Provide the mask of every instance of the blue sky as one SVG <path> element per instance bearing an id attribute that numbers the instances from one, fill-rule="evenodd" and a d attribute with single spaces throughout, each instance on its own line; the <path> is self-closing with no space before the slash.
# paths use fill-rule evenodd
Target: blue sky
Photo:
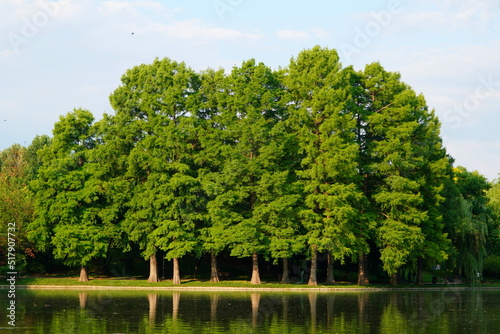
<path id="1" fill-rule="evenodd" d="M 37 134 L 50 134 L 59 117 L 76 108 L 87 108 L 99 119 L 103 112 L 113 113 L 108 101 L 109 94 L 120 84 L 120 78 L 128 68 L 164 57 L 185 62 L 195 70 L 224 67 L 229 69 L 247 59 L 254 58 L 274 68 L 287 66 L 290 59 L 304 49 L 318 45 L 337 49 L 344 65 L 362 69 L 368 63 L 378 61 L 388 70 L 400 72 L 404 81 L 426 97 L 429 107 L 435 110 L 442 123 L 442 136 L 449 152 L 456 160 L 456 164 L 481 173 L 491 180 L 500 174 L 500 107 L 500 0 L 433 0 L 335 1 L 191 0 L 122 0 L 1 0 L 0 8 L 0 151 L 16 143 L 28 145 Z"/>

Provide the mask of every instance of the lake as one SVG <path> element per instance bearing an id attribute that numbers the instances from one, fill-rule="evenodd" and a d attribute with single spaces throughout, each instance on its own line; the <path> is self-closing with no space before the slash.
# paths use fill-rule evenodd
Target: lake
<path id="1" fill-rule="evenodd" d="M 1 312 L 0 333 L 49 333 L 53 334 L 88 333 L 299 333 L 465 333 L 498 333 L 500 326 L 500 290 L 432 291 L 352 292 L 317 293 L 299 292 L 194 292 L 107 290 L 30 290 L 18 289 L 16 295 L 16 328 L 8 326 L 5 312 L 8 305 L 6 289 L 0 289 L 1 296 L 0 301 Z"/>

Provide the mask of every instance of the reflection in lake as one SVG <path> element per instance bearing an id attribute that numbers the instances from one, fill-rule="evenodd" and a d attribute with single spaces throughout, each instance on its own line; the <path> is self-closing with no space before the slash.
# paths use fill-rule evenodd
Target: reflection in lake
<path id="1" fill-rule="evenodd" d="M 497 333 L 500 326 L 500 306 L 497 302 L 500 292 L 495 290 L 440 291 L 350 292 L 346 293 L 280 292 L 194 292 L 90 290 L 86 291 L 44 290 L 19 290 L 16 297 L 16 329 L 7 331 L 11 333 L 253 333 L 477 333 Z M 0 303 L 1 311 L 7 308 L 6 298 L 1 298 Z M 4 316 L 0 328 L 7 328 Z"/>

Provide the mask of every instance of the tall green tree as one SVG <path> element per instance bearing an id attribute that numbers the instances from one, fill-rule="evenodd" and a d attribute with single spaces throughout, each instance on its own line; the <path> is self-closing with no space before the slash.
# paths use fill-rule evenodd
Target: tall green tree
<path id="1" fill-rule="evenodd" d="M 0 152 L 0 224 L 2 231 L 16 231 L 11 235 L 16 237 L 16 267 L 19 271 L 25 269 L 27 258 L 33 255 L 33 248 L 28 241 L 26 235 L 26 225 L 32 220 L 33 212 L 33 201 L 27 186 L 29 179 L 28 173 L 29 169 L 27 158 L 27 149 L 19 144 L 15 144 L 10 147 Z M 0 244 L 7 245 L 9 235 L 5 232 L 0 237 Z M 1 256 L 1 266 L 7 258 L 7 248 L 2 247 Z M 14 230 L 8 228 L 14 227 Z"/>
<path id="2" fill-rule="evenodd" d="M 241 67 L 235 67 L 225 80 L 223 98 L 218 102 L 220 106 L 220 114 L 217 118 L 221 131 L 218 144 L 220 148 L 219 154 L 223 162 L 218 172 L 207 175 L 206 186 L 210 188 L 208 193 L 214 198 L 207 204 L 213 227 L 212 231 L 219 231 L 220 235 L 226 236 L 230 244 L 231 254 L 238 257 L 252 257 L 252 284 L 259 284 L 258 255 L 267 253 L 269 237 L 265 229 L 267 216 L 264 208 L 277 198 L 268 196 L 270 189 L 282 181 L 282 171 L 277 167 L 283 154 L 281 137 L 283 132 L 276 126 L 285 111 L 282 99 L 283 87 L 276 73 L 261 63 L 257 64 L 253 59 L 243 63 Z"/>
<path id="3" fill-rule="evenodd" d="M 442 198 L 440 192 L 448 161 L 439 136 L 439 124 L 433 113 L 428 110 L 423 96 L 415 94 L 413 90 L 401 81 L 399 74 L 385 71 L 379 63 L 367 65 L 364 71 L 364 87 L 371 100 L 367 106 L 370 110 L 368 121 L 368 132 L 371 143 L 369 167 L 372 173 L 372 184 L 375 190 L 371 196 L 380 215 L 377 239 L 379 243 L 384 270 L 392 277 L 392 282 L 396 283 L 397 271 L 405 264 L 416 261 L 421 251 L 427 251 L 426 256 L 438 261 L 446 258 L 444 251 L 447 244 L 438 210 Z"/>
<path id="4" fill-rule="evenodd" d="M 302 227 L 299 216 L 302 200 L 302 192 L 303 188 L 299 181 L 296 171 L 300 166 L 300 161 L 298 153 L 298 143 L 297 136 L 286 126 L 286 122 L 282 122 L 277 126 L 282 126 L 286 128 L 280 130 L 283 135 L 281 138 L 282 142 L 280 149 L 281 153 L 276 174 L 271 178 L 263 180 L 260 195 L 266 204 L 260 207 L 258 213 L 265 225 L 265 229 L 266 233 L 269 237 L 269 253 L 276 264 L 280 259 L 282 263 L 282 268 L 281 283 L 287 284 L 290 283 L 289 259 L 294 255 L 303 253 L 305 246 L 305 240 Z"/>
<path id="5" fill-rule="evenodd" d="M 424 270 L 434 266 L 435 264 L 442 263 L 448 259 L 450 250 L 452 246 L 446 230 L 446 224 L 443 211 L 445 207 L 446 193 L 446 187 L 452 174 L 452 168 L 453 160 L 446 152 L 442 144 L 440 136 L 440 123 L 432 111 L 425 120 L 421 122 L 422 128 L 419 134 L 422 138 L 418 140 L 420 145 L 418 154 L 426 156 L 426 160 L 423 165 L 421 170 L 424 180 L 421 191 L 424 201 L 424 209 L 427 213 L 428 219 L 425 220 L 421 227 L 425 237 L 423 244 L 416 251 L 412 256 L 417 268 L 417 284 L 421 285 L 424 284 Z"/>
<path id="6" fill-rule="evenodd" d="M 373 111 L 370 107 L 372 99 L 364 86 L 362 71 L 357 72 L 351 67 L 344 68 L 345 85 L 350 86 L 352 97 L 350 104 L 350 110 L 354 118 L 356 123 L 354 131 L 358 149 L 357 162 L 356 168 L 358 175 L 357 183 L 363 195 L 357 207 L 358 211 L 357 217 L 351 221 L 350 225 L 355 237 L 353 247 L 353 259 L 358 261 L 358 285 L 365 285 L 369 283 L 367 257 L 374 239 L 378 213 L 373 203 L 372 196 L 378 183 L 378 179 L 374 175 L 371 165 L 371 159 L 373 148 L 372 134 L 370 128 L 369 117 Z"/>
<path id="7" fill-rule="evenodd" d="M 80 281 L 88 281 L 87 266 L 92 259 L 105 256 L 111 242 L 116 236 L 117 231 L 114 225 L 106 224 L 100 215 L 101 211 L 106 205 L 101 185 L 95 177 L 96 173 L 95 166 L 89 159 L 89 153 L 95 146 L 92 125 L 95 117 L 88 111 L 77 109 L 61 118 L 54 126 L 52 143 L 39 151 L 43 163 L 38 170 L 38 177 L 30 184 L 35 195 L 35 219 L 29 226 L 29 236 L 38 246 L 42 250 L 52 250 L 55 258 L 63 260 L 69 266 L 77 265 L 81 266 Z"/>
<path id="8" fill-rule="evenodd" d="M 290 105 L 299 138 L 300 152 L 303 156 L 301 169 L 298 174 L 303 183 L 305 198 L 301 216 L 306 232 L 307 243 L 311 252 L 311 271 L 308 284 L 317 286 L 316 271 L 318 251 L 328 251 L 328 283 L 333 283 L 333 270 L 330 256 L 343 260 L 345 256 L 352 254 L 352 247 L 355 237 L 350 223 L 358 218 L 360 202 L 364 199 L 359 187 L 357 168 L 359 151 L 356 135 L 355 98 L 350 83 L 348 71 L 343 71 L 336 50 L 315 48 L 301 52 L 296 59 L 292 59 L 286 83 L 291 97 Z"/>
<path id="9" fill-rule="evenodd" d="M 199 85 L 198 76 L 184 64 L 166 58 L 161 60 L 155 60 L 152 64 L 138 66 L 128 70 L 122 78 L 122 85 L 111 95 L 110 99 L 118 117 L 128 118 L 132 128 L 132 133 L 137 135 L 136 141 L 128 156 L 128 166 L 126 177 L 132 181 L 132 194 L 125 217 L 124 227 L 132 240 L 139 243 L 145 258 L 150 258 L 150 274 L 149 281 L 158 281 L 157 272 L 156 254 L 159 249 L 166 251 L 166 258 L 173 261 L 174 271 L 173 284 L 180 284 L 179 258 L 197 249 L 196 224 L 201 219 L 200 186 L 194 166 L 193 153 L 196 148 L 191 113 L 197 110 L 196 97 Z M 123 127 L 123 131 L 128 131 L 127 127 Z"/>
<path id="10" fill-rule="evenodd" d="M 491 188 L 487 191 L 488 203 L 488 208 L 491 214 L 492 221 L 492 225 L 490 229 L 489 246 L 489 250 L 490 254 L 500 255 L 500 180 L 496 178 L 491 184 Z"/>
<path id="11" fill-rule="evenodd" d="M 18 144 L 15 144 L 8 148 L 0 152 L 0 225 L 5 227 L 6 231 L 9 223 L 15 223 L 15 235 L 17 239 L 16 248 L 17 252 L 16 267 L 20 270 L 30 270 L 29 265 L 31 259 L 37 257 L 39 253 L 27 236 L 27 226 L 33 219 L 34 204 L 33 195 L 29 188 L 29 183 L 37 177 L 37 171 L 41 164 L 38 152 L 41 148 L 50 144 L 50 138 L 47 136 L 37 136 L 28 147 L 24 147 Z"/>
<path id="12" fill-rule="evenodd" d="M 17 236 L 20 237 L 23 231 L 22 226 L 32 219 L 33 205 L 30 194 L 27 188 L 29 166 L 26 158 L 27 152 L 26 148 L 18 144 L 15 144 L 10 147 L 0 152 L 0 194 L 1 198 L 0 205 L 0 219 L 3 226 L 7 227 L 8 223 L 15 223 L 17 226 Z"/>
<path id="13" fill-rule="evenodd" d="M 453 199 L 454 208 L 453 206 L 454 219 L 447 221 L 446 229 L 452 242 L 453 248 L 450 261 L 454 272 L 454 279 L 460 281 L 461 277 L 465 276 L 466 281 L 473 284 L 477 282 L 477 275 L 482 273 L 483 267 L 483 261 L 486 255 L 486 244 L 490 227 L 493 222 L 488 203 L 487 191 L 490 189 L 490 185 L 486 178 L 476 171 L 472 172 L 467 171 L 464 167 L 458 167 L 453 169 L 453 178 L 456 188 Z"/>
<path id="14" fill-rule="evenodd" d="M 228 92 L 226 75 L 223 69 L 217 71 L 209 69 L 200 74 L 201 83 L 199 91 L 199 112 L 195 114 L 197 133 L 200 149 L 196 157 L 196 164 L 198 168 L 198 177 L 202 185 L 206 200 L 205 206 L 206 212 L 204 222 L 199 235 L 203 251 L 208 252 L 211 258 L 211 267 L 210 282 L 219 282 L 219 273 L 217 261 L 218 254 L 229 247 L 230 242 L 227 234 L 226 225 L 227 221 L 219 215 L 216 210 L 209 210 L 208 206 L 223 190 L 217 180 L 225 163 L 225 138 L 226 134 L 221 114 L 224 107 L 225 96 Z"/>
<path id="15" fill-rule="evenodd" d="M 485 260 L 484 266 L 488 271 L 498 273 L 498 271 L 494 268 L 500 268 L 500 183 L 498 178 L 491 183 L 491 188 L 487 192 L 488 202 L 487 206 L 491 216 L 491 224 L 489 224 L 488 238 L 486 247 L 487 257 Z"/>

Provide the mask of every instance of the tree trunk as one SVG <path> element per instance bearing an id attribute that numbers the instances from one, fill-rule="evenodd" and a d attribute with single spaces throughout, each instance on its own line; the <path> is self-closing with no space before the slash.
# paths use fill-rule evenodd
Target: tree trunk
<path id="1" fill-rule="evenodd" d="M 211 253 L 211 273 L 210 282 L 214 283 L 218 283 L 219 282 L 219 278 L 217 264 L 217 260 L 216 255 L 215 253 Z"/>
<path id="2" fill-rule="evenodd" d="M 179 266 L 179 259 L 177 258 L 173 258 L 173 282 L 171 282 L 175 285 L 179 285 L 181 284 Z"/>
<path id="3" fill-rule="evenodd" d="M 253 284 L 257 285 L 261 283 L 260 279 L 258 261 L 258 254 L 256 253 L 255 252 L 252 256 L 252 273 L 251 284 Z"/>
<path id="4" fill-rule="evenodd" d="M 89 280 L 86 267 L 82 265 L 81 267 L 79 279 L 79 282 L 85 282 L 89 281 Z"/>
<path id="5" fill-rule="evenodd" d="M 397 285 L 398 283 L 398 273 L 395 273 L 391 275 L 390 280 L 390 285 Z"/>
<path id="6" fill-rule="evenodd" d="M 330 285 L 335 284 L 334 274 L 333 270 L 334 270 L 333 262 L 333 258 L 331 253 L 332 252 L 328 251 L 327 256 L 327 277 L 325 283 Z"/>
<path id="7" fill-rule="evenodd" d="M 366 256 L 364 253 L 360 252 L 358 254 L 358 285 L 363 286 L 367 285 L 369 282 L 366 265 Z"/>
<path id="8" fill-rule="evenodd" d="M 310 274 L 309 278 L 308 285 L 317 286 L 317 246 L 313 244 L 312 249 L 311 266 L 310 270 Z"/>
<path id="9" fill-rule="evenodd" d="M 459 269 L 454 269 L 453 272 L 453 283 L 456 284 L 461 284 L 461 273 Z"/>
<path id="10" fill-rule="evenodd" d="M 289 263 L 288 258 L 283 258 L 283 273 L 281 281 L 282 284 L 288 284 L 290 283 L 289 274 Z"/>
<path id="11" fill-rule="evenodd" d="M 156 283 L 160 281 L 158 277 L 158 267 L 156 254 L 154 254 L 150 256 L 150 272 L 148 280 L 148 282 L 152 283 Z"/>
<path id="12" fill-rule="evenodd" d="M 422 258 L 418 258 L 417 263 L 417 279 L 416 284 L 419 285 L 424 285 L 424 280 L 423 276 L 424 270 L 424 262 Z"/>

